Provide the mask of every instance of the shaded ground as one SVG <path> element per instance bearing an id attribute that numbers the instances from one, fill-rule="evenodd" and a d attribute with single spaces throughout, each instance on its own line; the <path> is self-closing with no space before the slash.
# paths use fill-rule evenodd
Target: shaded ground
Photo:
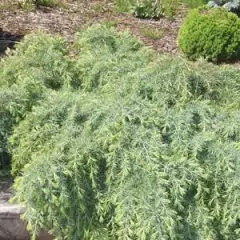
<path id="1" fill-rule="evenodd" d="M 12 183 L 12 179 L 9 177 L 8 177 L 1 179 L 0 177 L 0 204 L 2 204 L 6 202 L 12 195 L 11 187 Z"/>
<path id="2" fill-rule="evenodd" d="M 157 21 L 151 20 L 146 20 L 138 19 L 128 14 L 120 14 L 116 12 L 112 1 L 98 1 L 94 0 L 90 1 L 69 1 L 61 8 L 50 8 L 42 7 L 36 10 L 30 11 L 19 9 L 17 3 L 9 5 L 9 0 L 0 0 L 0 27 L 5 31 L 21 34 L 26 34 L 39 28 L 44 29 L 53 34 L 62 34 L 69 42 L 73 41 L 75 33 L 85 26 L 104 21 L 115 26 L 120 30 L 129 30 L 135 35 L 139 37 L 148 45 L 153 46 L 154 49 L 160 52 L 177 53 L 177 34 L 184 15 L 186 11 L 183 10 L 179 12 L 174 20 L 168 19 L 161 19 Z M 160 39 L 154 39 L 151 37 L 147 36 L 143 33 L 142 29 L 162 31 L 162 35 Z"/>

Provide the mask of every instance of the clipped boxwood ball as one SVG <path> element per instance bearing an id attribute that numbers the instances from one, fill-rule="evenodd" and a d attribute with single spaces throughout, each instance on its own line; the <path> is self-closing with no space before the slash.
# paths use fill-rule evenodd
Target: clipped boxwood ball
<path id="1" fill-rule="evenodd" d="M 240 21 L 237 15 L 229 12 L 225 9 L 221 8 L 211 9 L 205 7 L 203 8 L 191 10 L 185 19 L 183 24 L 180 29 L 179 33 L 178 42 L 179 46 L 182 51 L 188 58 L 192 60 L 196 60 L 197 58 L 202 57 L 210 61 L 217 62 L 235 60 L 240 58 Z"/>

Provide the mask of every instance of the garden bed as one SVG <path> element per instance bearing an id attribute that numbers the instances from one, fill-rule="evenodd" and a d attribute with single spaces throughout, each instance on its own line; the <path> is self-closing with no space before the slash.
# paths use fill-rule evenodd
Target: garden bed
<path id="1" fill-rule="evenodd" d="M 177 45 L 177 37 L 179 28 L 184 16 L 185 16 L 187 10 L 185 8 L 181 8 L 174 19 L 167 18 L 163 18 L 159 20 L 150 20 L 138 19 L 130 14 L 122 14 L 115 11 L 113 3 L 110 1 L 90 1 L 87 3 L 80 3 L 76 2 L 72 3 L 69 2 L 66 8 L 52 8 L 42 7 L 39 9 L 32 11 L 28 11 L 16 8 L 13 10 L 12 8 L 8 9 L 4 8 L 0 9 L 0 27 L 2 27 L 4 31 L 16 32 L 20 34 L 26 34 L 37 29 L 43 29 L 52 34 L 59 34 L 65 37 L 69 42 L 73 41 L 75 33 L 79 30 L 95 23 L 104 22 L 107 24 L 112 24 L 120 30 L 127 30 L 144 41 L 147 45 L 152 47 L 159 52 L 170 53 L 176 54 L 178 52 Z M 158 40 L 151 36 L 151 31 L 162 31 L 162 35 Z M 149 33 L 147 36 L 144 32 L 145 28 Z"/>

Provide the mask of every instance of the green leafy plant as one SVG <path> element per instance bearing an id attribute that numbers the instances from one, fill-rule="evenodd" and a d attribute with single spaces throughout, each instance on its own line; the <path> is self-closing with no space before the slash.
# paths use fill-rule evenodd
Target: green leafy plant
<path id="1" fill-rule="evenodd" d="M 208 0 L 182 0 L 180 1 L 188 6 L 186 7 L 195 8 L 199 7 L 208 3 Z"/>
<path id="2" fill-rule="evenodd" d="M 174 16 L 179 4 L 179 0 L 142 0 L 138 1 L 134 0 L 118 0 L 116 1 L 117 9 L 120 11 L 126 12 L 131 11 L 136 17 L 143 18 L 158 18 L 166 16 L 170 17 Z"/>
<path id="3" fill-rule="evenodd" d="M 54 7 L 60 5 L 58 4 L 62 5 L 61 4 L 59 0 L 18 0 L 18 2 L 22 8 L 27 9 L 33 9 L 35 7 L 39 6 Z"/>
<path id="4" fill-rule="evenodd" d="M 154 40 L 158 40 L 162 38 L 164 35 L 164 31 L 160 29 L 154 28 L 143 27 L 139 29 L 141 30 L 140 31 L 143 36 Z"/>
<path id="5" fill-rule="evenodd" d="M 34 236 L 40 228 L 47 229 L 59 239 L 148 239 L 155 240 L 164 239 L 209 240 L 222 239 L 238 239 L 240 235 L 239 223 L 240 217 L 239 161 L 240 157 L 239 144 L 240 139 L 239 96 L 239 70 L 231 67 L 211 65 L 201 61 L 197 66 L 177 57 L 159 56 L 127 33 L 118 34 L 111 28 L 98 25 L 87 29 L 77 35 L 75 45 L 75 55 L 71 62 L 71 74 L 60 89 L 47 88 L 45 95 L 34 104 L 21 121 L 15 125 L 10 140 L 13 159 L 13 173 L 18 176 L 15 181 L 15 200 L 25 207 L 24 217 L 28 222 L 28 228 Z M 49 71 L 57 71 L 60 65 L 54 65 Z M 62 63 L 68 65 L 69 59 L 64 57 Z M 49 41 L 48 36 L 39 46 Z"/>
<path id="6" fill-rule="evenodd" d="M 132 10 L 136 2 L 135 0 L 116 0 L 116 8 L 118 12 L 128 12 Z"/>
<path id="7" fill-rule="evenodd" d="M 58 5 L 59 4 L 59 0 L 37 0 L 40 2 L 37 4 L 44 6 L 50 7 L 54 7 Z"/>
<path id="8" fill-rule="evenodd" d="M 240 57 L 240 41 L 239 37 L 240 31 L 240 21 L 236 14 L 230 13 L 226 10 L 221 8 L 217 9 L 200 8 L 193 10 L 189 13 L 180 29 L 178 42 L 180 48 L 186 56 L 190 59 L 195 60 L 200 57 L 206 58 L 207 60 L 217 62 L 235 60 Z"/>

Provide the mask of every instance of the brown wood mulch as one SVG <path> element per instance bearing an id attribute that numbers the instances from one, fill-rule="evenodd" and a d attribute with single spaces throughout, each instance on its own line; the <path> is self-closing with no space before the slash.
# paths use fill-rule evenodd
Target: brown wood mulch
<path id="1" fill-rule="evenodd" d="M 9 4 L 9 0 L 0 0 L 0 28 L 11 33 L 26 34 L 41 28 L 52 34 L 59 34 L 65 37 L 69 42 L 73 41 L 75 33 L 84 27 L 103 21 L 109 21 L 114 22 L 118 30 L 127 30 L 131 32 L 136 36 L 143 40 L 147 45 L 152 47 L 159 52 L 170 53 L 176 54 L 178 52 L 177 43 L 177 34 L 184 15 L 186 11 L 181 11 L 174 20 L 163 18 L 156 20 L 148 20 L 138 19 L 128 14 L 120 14 L 115 12 L 112 1 L 98 1 L 94 0 L 90 1 L 78 1 L 68 0 L 65 4 L 65 8 L 52 8 L 42 7 L 36 10 L 30 11 L 19 9 L 16 4 L 6 8 L 7 1 Z M 161 39 L 155 40 L 150 37 L 144 36 L 140 30 L 143 28 L 158 29 L 163 31 L 163 36 Z"/>

